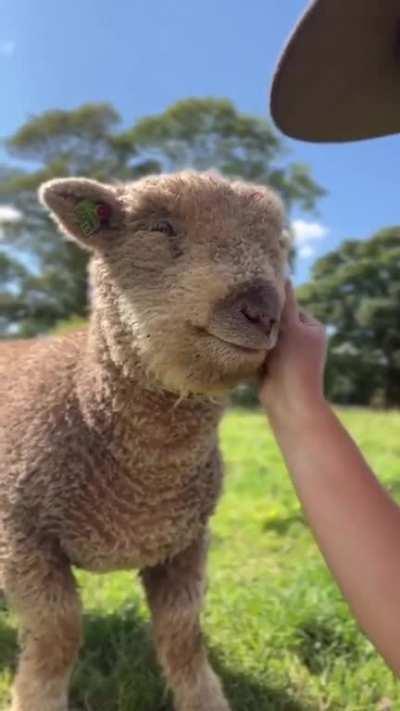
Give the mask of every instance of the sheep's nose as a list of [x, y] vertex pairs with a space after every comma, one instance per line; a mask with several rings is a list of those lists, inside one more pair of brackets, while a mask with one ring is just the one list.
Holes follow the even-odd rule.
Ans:
[[249, 287], [237, 294], [235, 305], [245, 322], [252, 324], [260, 329], [267, 335], [271, 333], [273, 326], [279, 321], [280, 308], [278, 296], [276, 291], [269, 283], [264, 283], [259, 285]]

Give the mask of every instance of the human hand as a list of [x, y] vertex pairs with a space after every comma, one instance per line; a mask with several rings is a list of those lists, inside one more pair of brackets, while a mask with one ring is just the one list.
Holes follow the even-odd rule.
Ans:
[[301, 417], [312, 411], [324, 401], [323, 386], [323, 376], [326, 358], [326, 345], [327, 341], [324, 327], [321, 323], [299, 310], [292, 285], [288, 280], [286, 287], [286, 301], [282, 317], [280, 338], [274, 351], [268, 356], [263, 369], [263, 377], [259, 394], [260, 400], [270, 417], [282, 417], [286, 420], [292, 416]]

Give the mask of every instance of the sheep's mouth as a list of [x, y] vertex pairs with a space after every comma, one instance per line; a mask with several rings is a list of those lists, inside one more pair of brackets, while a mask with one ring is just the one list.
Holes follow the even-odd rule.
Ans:
[[241, 345], [231, 341], [222, 338], [211, 333], [207, 332], [209, 336], [210, 336], [214, 339], [236, 351], [245, 355], [255, 355], [259, 356], [265, 353], [268, 349], [267, 347], [257, 348]]
[[205, 327], [198, 326], [194, 324], [190, 324], [192, 331], [198, 338], [211, 344], [219, 344], [224, 347], [224, 351], [227, 357], [234, 354], [240, 356], [244, 359], [246, 358], [252, 361], [264, 359], [268, 353], [276, 346], [277, 338], [277, 334], [272, 335], [263, 339], [264, 343], [244, 343], [240, 336], [236, 338], [234, 334], [230, 335], [220, 334], [216, 330]]
[[245, 356], [255, 356], [259, 357], [265, 354], [271, 347], [266, 343], [261, 346], [253, 346], [245, 345], [234, 340], [224, 338], [216, 334], [205, 328], [199, 327], [194, 327], [198, 335], [218, 342], [235, 352]]

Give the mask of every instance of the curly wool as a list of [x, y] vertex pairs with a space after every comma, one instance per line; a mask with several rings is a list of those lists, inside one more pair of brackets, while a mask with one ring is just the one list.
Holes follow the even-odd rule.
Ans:
[[[198, 616], [202, 602], [207, 526], [220, 494], [222, 481], [217, 429], [224, 405], [224, 392], [258, 368], [266, 352], [233, 350], [206, 331], [216, 305], [248, 284], [271, 284], [282, 303], [287, 246], [281, 240], [283, 214], [280, 202], [267, 188], [226, 181], [215, 174], [186, 173], [145, 179], [129, 186], [104, 186], [88, 180], [51, 181], [42, 191], [42, 200], [52, 209], [62, 230], [94, 252], [90, 271], [94, 297], [89, 329], [63, 337], [10, 342], [0, 346], [0, 581], [25, 633], [25, 641], [13, 694], [13, 711], [66, 711], [68, 680], [80, 641], [80, 606], [70, 568], [72, 564], [96, 572], [135, 568], [140, 569], [154, 620], [156, 646], [179, 711], [229, 711], [221, 687], [208, 665], [200, 639]], [[115, 221], [90, 239], [81, 233], [74, 217], [75, 200], [92, 196], [106, 200]], [[227, 325], [213, 315], [213, 327], [242, 338], [240, 328], [247, 327], [253, 339], [262, 338], [247, 321], [238, 325], [236, 312]], [[182, 240], [167, 239], [153, 231], [153, 220], [172, 215]]]

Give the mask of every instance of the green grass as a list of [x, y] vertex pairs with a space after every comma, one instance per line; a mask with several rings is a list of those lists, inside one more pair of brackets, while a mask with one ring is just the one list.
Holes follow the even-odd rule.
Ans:
[[[261, 414], [236, 411], [227, 414], [222, 427], [222, 441], [226, 465], [225, 492], [212, 524], [213, 536], [209, 569], [210, 586], [203, 618], [212, 662], [222, 677], [234, 711], [319, 711], [338, 709], [355, 711], [400, 709], [400, 689], [393, 676], [358, 630], [328, 573], [303, 518], [273, 439]], [[129, 573], [95, 576], [79, 573], [86, 610], [85, 642], [72, 685], [73, 709], [79, 711], [170, 711], [172, 707], [156, 666], [150, 640], [149, 618], [139, 586]], [[400, 415], [349, 410], [341, 412], [341, 416], [383, 482], [400, 498]], [[0, 703], [6, 701], [16, 650], [15, 632], [12, 620], [4, 609], [0, 614]]]

